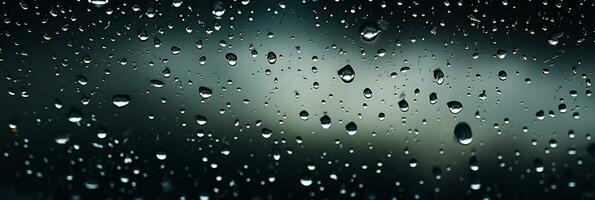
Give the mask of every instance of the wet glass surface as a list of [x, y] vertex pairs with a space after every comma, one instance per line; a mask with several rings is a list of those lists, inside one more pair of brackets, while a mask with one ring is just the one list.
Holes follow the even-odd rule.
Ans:
[[51, 1], [0, 1], [0, 73], [4, 79], [0, 119], [9, 125], [0, 134], [0, 199], [595, 199], [595, 143], [592, 138], [595, 117], [591, 83], [595, 62], [595, 1], [466, 1], [423, 1], [221, 0], [190, 1], [186, 0], [133, 1], [95, 0]]

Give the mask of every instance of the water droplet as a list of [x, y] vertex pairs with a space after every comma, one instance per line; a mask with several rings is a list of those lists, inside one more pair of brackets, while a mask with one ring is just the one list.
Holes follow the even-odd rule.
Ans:
[[179, 55], [181, 53], [181, 49], [179, 47], [173, 46], [170, 50], [173, 55]]
[[101, 139], [106, 138], [108, 133], [108, 131], [104, 128], [99, 128], [97, 131], [97, 137]]
[[212, 95], [212, 90], [206, 87], [200, 86], [199, 89], [199, 94], [202, 98], [206, 99], [211, 97]]
[[156, 158], [160, 160], [165, 160], [167, 157], [167, 153], [166, 155], [165, 151], [161, 150], [158, 150], [155, 155], [156, 155]]
[[299, 114], [299, 117], [303, 120], [308, 120], [309, 116], [309, 114], [306, 110], [302, 110]]
[[271, 130], [266, 128], [262, 128], [261, 131], [261, 136], [266, 139], [266, 138], [270, 138], [272, 136], [272, 132]]
[[558, 44], [559, 42], [559, 40], [562, 36], [563, 38], [564, 32], [557, 32], [552, 34], [551, 34], [548, 40], [548, 44], [554, 46]]
[[141, 29], [140, 31], [139, 29], [137, 36], [139, 40], [144, 42], [144, 41], [148, 40], [149, 36], [146, 30], [145, 29]]
[[195, 118], [197, 124], [201, 126], [206, 124], [207, 122], [207, 118], [204, 116], [200, 115], [196, 115]]
[[277, 59], [277, 55], [273, 52], [272, 51], [268, 52], [267, 56], [267, 60], [269, 64], [273, 64], [275, 63]]
[[235, 66], [237, 63], [237, 56], [235, 54], [231, 53], [227, 53], [225, 56], [225, 58], [226, 58], [229, 65], [231, 66]]
[[370, 98], [372, 97], [372, 90], [369, 88], [365, 88], [363, 91], [363, 93], [364, 97], [369, 99]]
[[545, 119], [545, 112], [542, 110], [538, 110], [540, 111], [537, 111], [535, 115], [537, 116], [535, 117], [539, 120], [541, 120]]
[[472, 141], [472, 132], [470, 126], [465, 122], [461, 122], [457, 124], [454, 129], [454, 135], [456, 139], [460, 144], [467, 145], [471, 143]]
[[457, 114], [462, 111], [463, 107], [463, 105], [458, 101], [449, 101], [448, 103], [447, 101], [447, 106], [449, 110], [452, 114]]
[[349, 122], [345, 127], [348, 134], [349, 135], [355, 135], [357, 132], [357, 125], [353, 122]]
[[[99, 188], [99, 183], [95, 180], [87, 179], [89, 180], [85, 180], [84, 183], [85, 187], [90, 190], [95, 190]], [[104, 0], [106, 1], [108, 0]]]
[[477, 181], [475, 181], [470, 184], [470, 189], [474, 190], [478, 190], [481, 189], [481, 183]]
[[82, 114], [77, 110], [73, 109], [73, 111], [72, 109], [68, 115], [68, 121], [70, 122], [77, 123], [81, 121], [82, 119]]
[[434, 92], [432, 92], [431, 94], [430, 92], [429, 99], [430, 104], [434, 104], [437, 103], [437, 94]]
[[325, 115], [320, 118], [321, 125], [324, 129], [328, 129], [331, 125], [331, 118], [327, 115]]
[[170, 69], [166, 67], [162, 72], [161, 71], [163, 77], [168, 78], [171, 76], [171, 71]]
[[381, 32], [381, 28], [375, 23], [371, 23], [367, 22], [369, 23], [364, 23], [360, 28], [360, 35], [363, 40], [369, 42], [375, 40], [380, 33]]
[[383, 121], [384, 120], [386, 116], [384, 112], [383, 114], [382, 112], [378, 114], [378, 117], [379, 121]]
[[338, 74], [342, 81], [346, 83], [348, 83], [352, 82], [355, 76], [355, 73], [352, 67], [348, 64], [349, 65], [346, 65], [342, 68], [338, 70]]
[[112, 98], [112, 102], [116, 107], [121, 108], [127, 106], [130, 102], [130, 97], [127, 95], [114, 95]]
[[487, 99], [486, 90], [482, 90], [482, 93], [479, 94], [478, 97], [481, 101], [482, 99], [482, 101]]
[[507, 74], [504, 70], [500, 70], [498, 73], [498, 78], [502, 81], [506, 80], [507, 78]]
[[398, 104], [399, 107], [402, 112], [407, 112], [409, 110], [409, 106], [408, 102], [404, 99], [403, 99], [399, 101]]
[[102, 6], [110, 2], [108, 1], [110, 0], [88, 0], [88, 2], [96, 6]]
[[505, 50], [498, 50], [496, 53], [498, 58], [500, 59], [504, 59], [507, 55], [507, 51]]
[[164, 86], [164, 82], [163, 82], [159, 80], [154, 80], [156, 79], [150, 81], [151, 86], [156, 88], [160, 88]]
[[177, 8], [181, 6], [183, 2], [182, 0], [173, 0], [172, 5], [173, 6]]
[[301, 185], [308, 187], [308, 186], [312, 185], [313, 181], [311, 177], [307, 176], [303, 176], [305, 177], [300, 178], [300, 181]]
[[444, 74], [441, 69], [437, 69], [433, 71], [434, 78], [436, 83], [439, 85], [441, 85], [444, 81]]
[[60, 134], [58, 134], [54, 139], [54, 140], [57, 144], [61, 144], [62, 145], [67, 143], [70, 139], [70, 134], [64, 133]]
[[472, 155], [469, 160], [469, 166], [470, 170], [475, 171], [479, 171], [479, 162], [477, 158], [477, 156], [473, 155]]
[[544, 169], [544, 164], [542, 160], [540, 158], [536, 158], [533, 163], [535, 168], [535, 171], [539, 173], [542, 173], [543, 172], [545, 168]]
[[224, 15], [226, 10], [223, 2], [221, 1], [215, 1], [213, 4], [211, 13], [215, 16], [215, 18], [219, 19]]

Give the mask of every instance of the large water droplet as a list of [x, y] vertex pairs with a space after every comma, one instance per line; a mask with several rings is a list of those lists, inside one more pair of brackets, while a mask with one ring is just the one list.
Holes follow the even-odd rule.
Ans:
[[58, 134], [54, 139], [54, 140], [57, 144], [61, 144], [62, 145], [67, 143], [70, 139], [70, 134], [64, 133], [60, 134]]
[[503, 81], [507, 79], [507, 75], [506, 71], [502, 70], [501, 69], [498, 73], [498, 76], [499, 80]]
[[206, 87], [200, 86], [199, 89], [199, 94], [202, 98], [206, 99], [211, 97], [212, 95], [212, 90]]
[[544, 164], [542, 160], [540, 158], [536, 158], [533, 163], [535, 168], [535, 171], [539, 173], [542, 173], [543, 172], [545, 168], [544, 169]]
[[151, 86], [156, 88], [160, 88], [164, 86], [164, 82], [163, 82], [159, 80], [154, 80], [156, 79], [150, 81]]
[[447, 101], [447, 106], [450, 112], [454, 114], [457, 114], [462, 111], [463, 107], [463, 105], [458, 101], [449, 101], [448, 103]]
[[267, 60], [269, 64], [273, 64], [275, 63], [277, 59], [277, 55], [273, 52], [272, 51], [268, 52], [267, 56]]
[[266, 128], [262, 128], [261, 131], [261, 136], [266, 139], [266, 138], [270, 138], [272, 136], [272, 132], [271, 130]]
[[197, 123], [197, 124], [201, 126], [206, 124], [207, 122], [207, 118], [205, 116], [201, 115], [197, 115], [195, 118], [195, 119]]
[[327, 115], [325, 115], [320, 118], [321, 125], [324, 129], [328, 129], [331, 125], [331, 118]]
[[173, 46], [170, 50], [173, 55], [179, 55], [181, 53], [181, 49], [179, 47]]
[[167, 157], [167, 153], [166, 155], [165, 151], [161, 150], [158, 150], [155, 155], [156, 155], [156, 158], [160, 160], [165, 160]]
[[108, 1], [110, 0], [88, 0], [88, 2], [94, 5], [100, 7], [98, 6], [102, 6], [110, 2]]
[[363, 94], [365, 98], [371, 98], [372, 96], [372, 90], [370, 88], [366, 88], [363, 90]]
[[348, 134], [349, 135], [355, 135], [357, 132], [357, 125], [353, 122], [349, 122], [345, 127]]
[[507, 51], [505, 50], [498, 50], [496, 53], [497, 57], [500, 59], [504, 59], [507, 55]]
[[227, 53], [225, 56], [225, 57], [227, 61], [230, 66], [235, 66], [237, 63], [237, 59], [238, 59], [236, 55], [232, 53]]
[[381, 28], [375, 23], [364, 23], [360, 28], [360, 34], [361, 38], [365, 41], [371, 41], [375, 40], [380, 33], [381, 32]]
[[127, 95], [114, 95], [112, 98], [112, 102], [116, 107], [121, 108], [127, 106], [130, 102], [130, 97]]
[[437, 69], [433, 71], [434, 78], [436, 83], [439, 85], [441, 85], [444, 81], [444, 74], [441, 69]]
[[149, 36], [146, 30], [144, 29], [142, 29], [138, 31], [137, 37], [138, 37], [140, 41], [144, 41], [148, 40]]
[[562, 36], [563, 38], [564, 32], [557, 32], [552, 34], [551, 34], [548, 40], [548, 44], [554, 46], [558, 44], [559, 42], [559, 40]]
[[99, 182], [95, 181], [97, 180], [87, 179], [89, 180], [85, 180], [84, 183], [85, 187], [90, 190], [95, 190], [99, 188]]
[[68, 121], [70, 122], [77, 123], [81, 121], [82, 119], [82, 114], [80, 113], [81, 112], [75, 109], [72, 109], [68, 115]]
[[339, 72], [337, 72], [339, 76], [343, 82], [348, 83], [352, 82], [355, 76], [355, 73], [352, 67], [348, 64], [349, 65], [346, 65], [342, 68], [337, 71]]
[[398, 103], [399, 109], [403, 112], [407, 112], [409, 110], [409, 106], [408, 102], [404, 99], [400, 100]]
[[431, 94], [430, 92], [429, 99], [430, 104], [434, 104], [437, 103], [437, 94], [434, 92], [432, 92]]
[[309, 116], [309, 114], [306, 110], [302, 110], [299, 114], [299, 117], [303, 120], [308, 120]]
[[454, 129], [454, 135], [456, 139], [460, 144], [467, 145], [471, 143], [472, 141], [472, 131], [469, 125], [465, 122], [461, 122], [457, 124]]
[[542, 110], [538, 110], [540, 111], [537, 111], [535, 115], [537, 116], [535, 117], [539, 120], [541, 120], [545, 119], [545, 112]]
[[313, 181], [311, 177], [307, 176], [303, 176], [305, 177], [300, 178], [300, 181], [301, 185], [306, 186], [306, 187], [312, 185]]
[[215, 16], [215, 18], [219, 19], [224, 15], [226, 10], [222, 1], [215, 1], [213, 4], [211, 13]]

